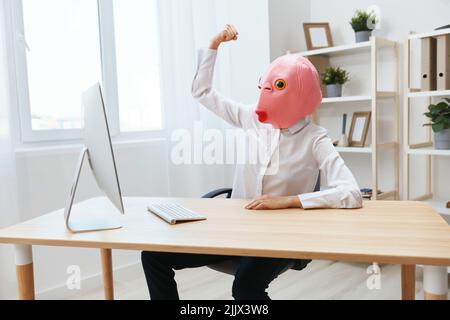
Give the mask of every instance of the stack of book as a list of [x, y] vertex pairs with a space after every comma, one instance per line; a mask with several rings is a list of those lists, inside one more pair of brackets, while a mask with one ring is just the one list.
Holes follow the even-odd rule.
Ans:
[[[371, 200], [372, 199], [373, 191], [374, 190], [367, 188], [363, 188], [365, 189], [361, 189], [361, 192], [363, 199], [367, 200]], [[378, 194], [380, 194], [383, 192], [379, 191], [378, 190]]]

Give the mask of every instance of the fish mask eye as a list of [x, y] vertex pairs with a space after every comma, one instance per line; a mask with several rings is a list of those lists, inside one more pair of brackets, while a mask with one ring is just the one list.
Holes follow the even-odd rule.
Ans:
[[285, 80], [281, 79], [279, 79], [275, 81], [275, 88], [280, 91], [285, 89], [286, 88], [286, 84]]

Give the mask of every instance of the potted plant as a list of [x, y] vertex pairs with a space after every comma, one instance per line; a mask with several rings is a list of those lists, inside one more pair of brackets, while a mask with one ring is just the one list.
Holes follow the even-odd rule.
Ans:
[[431, 126], [434, 132], [435, 136], [435, 148], [441, 150], [445, 150], [450, 149], [450, 99], [446, 99], [438, 104], [431, 104], [429, 107], [429, 112], [423, 114], [430, 119], [431, 123], [423, 125], [426, 126]]
[[355, 14], [351, 20], [350, 23], [352, 27], [355, 32], [356, 40], [357, 43], [362, 42], [369, 41], [372, 34], [372, 32], [375, 27], [377, 23], [377, 18], [375, 14], [371, 12], [361, 11], [363, 10], [357, 10]]
[[349, 81], [349, 73], [345, 70], [339, 67], [336, 68], [332, 67], [328, 67], [325, 72], [322, 76], [322, 83], [326, 86], [327, 90], [327, 97], [331, 98], [336, 97], [342, 97], [342, 86]]

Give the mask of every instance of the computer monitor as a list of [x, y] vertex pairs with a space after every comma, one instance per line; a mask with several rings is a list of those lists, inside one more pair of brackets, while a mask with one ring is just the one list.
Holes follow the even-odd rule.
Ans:
[[[85, 147], [82, 151], [79, 160], [73, 185], [65, 212], [65, 219], [67, 228], [73, 232], [82, 232], [108, 230], [121, 228], [120, 214], [114, 214], [114, 211], [124, 214], [124, 208], [121, 191], [110, 134], [104, 101], [100, 84], [96, 84], [83, 93], [82, 98], [82, 102], [84, 109], [85, 128], [84, 133]], [[72, 212], [73, 205], [80, 176], [84, 164], [86, 159], [100, 189], [102, 190], [113, 205], [106, 209], [109, 203], [103, 202], [102, 208], [92, 208], [80, 209], [81, 212]]]

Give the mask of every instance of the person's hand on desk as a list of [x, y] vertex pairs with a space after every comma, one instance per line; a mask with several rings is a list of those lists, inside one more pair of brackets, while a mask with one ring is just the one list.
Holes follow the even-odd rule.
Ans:
[[294, 208], [303, 208], [300, 200], [298, 196], [286, 197], [272, 197], [265, 195], [256, 199], [247, 205], [245, 208], [249, 210], [276, 210]]

